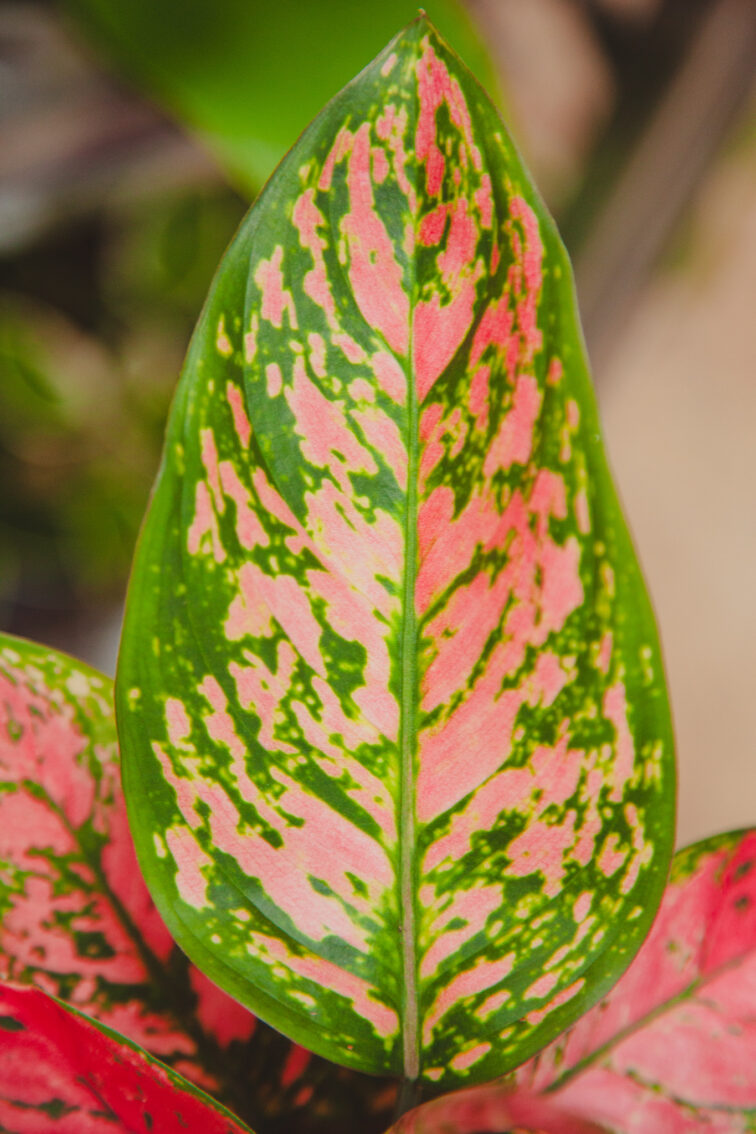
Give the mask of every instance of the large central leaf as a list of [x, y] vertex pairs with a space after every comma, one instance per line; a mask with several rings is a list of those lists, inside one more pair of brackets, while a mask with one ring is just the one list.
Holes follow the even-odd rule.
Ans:
[[641, 942], [662, 891], [670, 850], [673, 779], [668, 713], [652, 616], [603, 459], [565, 254], [491, 103], [422, 18], [395, 40], [311, 125], [269, 182], [225, 258], [195, 337], [171, 419], [163, 468], [137, 557], [117, 681], [125, 779], [138, 853], [159, 907], [182, 946], [215, 980], [266, 1019], [318, 1052], [365, 1070], [399, 1072], [440, 1084], [480, 1081], [514, 1066], [562, 1029], [615, 980]]

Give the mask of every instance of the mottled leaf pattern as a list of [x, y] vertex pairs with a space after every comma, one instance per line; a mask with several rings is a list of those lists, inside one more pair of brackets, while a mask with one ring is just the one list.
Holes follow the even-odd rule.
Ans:
[[388, 1134], [606, 1134], [604, 1129], [585, 1119], [576, 1117], [548, 1098], [521, 1090], [509, 1092], [497, 1084], [473, 1088], [445, 1095], [407, 1113], [391, 1129]]
[[102, 1028], [38, 990], [11, 985], [0, 985], [0, 1129], [6, 1134], [242, 1134], [250, 1129], [179, 1075], [115, 1033]]
[[529, 1091], [549, 1091], [551, 1100], [573, 1112], [599, 1122], [616, 1134], [745, 1134], [756, 1130], [756, 831], [715, 837], [676, 854], [672, 875], [651, 934], [626, 974], [605, 1000], [596, 1006], [566, 1034], [517, 1073], [518, 1082]]
[[367, 1134], [389, 1119], [394, 1098], [388, 1085], [337, 1069], [285, 1040], [218, 989], [181, 954], [156, 911], [139, 872], [128, 827], [119, 776], [110, 680], [72, 659], [44, 647], [0, 634], [0, 977], [36, 985], [127, 1036], [257, 1123], [297, 1120], [301, 1132], [328, 1130], [336, 1117], [360, 1119]]
[[661, 894], [671, 843], [673, 777], [670, 729], [653, 619], [604, 463], [565, 254], [493, 107], [462, 65], [422, 18], [395, 40], [314, 122], [274, 174], [224, 260], [192, 346], [171, 419], [164, 464], [135, 564], [117, 683], [127, 796], [140, 860], [159, 906], [182, 947], [221, 985], [294, 1038], [326, 1056], [366, 1070], [422, 1075], [429, 1086], [481, 1081], [516, 1065], [569, 1024], [613, 982], [640, 944]]

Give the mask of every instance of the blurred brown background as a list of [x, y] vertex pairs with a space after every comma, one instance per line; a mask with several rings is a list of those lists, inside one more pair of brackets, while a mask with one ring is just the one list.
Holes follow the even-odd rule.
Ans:
[[[751, 0], [468, 0], [467, 6], [497, 67], [509, 123], [572, 252], [609, 454], [658, 613], [677, 732], [680, 769], [679, 842], [756, 821], [756, 286], [756, 4]], [[110, 68], [59, 7], [40, 0], [0, 0], [0, 535], [0, 626], [71, 651], [113, 671], [123, 590], [136, 531], [156, 464], [165, 413], [189, 335], [222, 250], [247, 206], [203, 148]]]

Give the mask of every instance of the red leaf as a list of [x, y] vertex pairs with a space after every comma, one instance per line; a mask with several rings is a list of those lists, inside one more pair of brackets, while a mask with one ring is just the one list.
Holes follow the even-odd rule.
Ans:
[[96, 1025], [36, 990], [10, 985], [0, 986], [0, 1029], [4, 1032], [0, 1049], [0, 1129], [11, 1134], [178, 1134], [241, 1134], [248, 1129], [226, 1110], [136, 1047], [98, 1029]]
[[673, 781], [671, 733], [651, 612], [604, 464], [566, 257], [493, 108], [460, 62], [421, 16], [333, 100], [293, 148], [255, 204], [220, 268], [191, 347], [168, 430], [164, 462], [136, 558], [119, 662], [118, 717], [132, 830], [146, 880], [178, 942], [223, 987], [299, 1043], [351, 1068], [423, 1079], [430, 1090], [480, 1083], [513, 1069], [592, 1005], [626, 967], [644, 938], [666, 881], [672, 838]]

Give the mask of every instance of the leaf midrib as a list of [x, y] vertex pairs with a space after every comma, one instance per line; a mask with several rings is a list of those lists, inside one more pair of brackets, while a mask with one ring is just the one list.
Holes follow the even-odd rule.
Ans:
[[[407, 497], [405, 516], [405, 558], [403, 592], [403, 616], [401, 648], [400, 764], [400, 805], [399, 828], [400, 864], [400, 933], [402, 956], [402, 1019], [403, 1071], [406, 1079], [413, 1080], [419, 1076], [419, 1018], [417, 994], [417, 967], [414, 852], [415, 846], [415, 750], [417, 729], [417, 624], [415, 609], [415, 588], [417, 569], [417, 424], [418, 409], [414, 376], [410, 361], [408, 386]], [[412, 335], [410, 322], [409, 358], [412, 359]]]
[[399, 878], [402, 1003], [401, 1019], [403, 1054], [403, 1074], [406, 1081], [418, 1080], [420, 1072], [420, 1042], [419, 1027], [415, 849], [416, 843], [415, 788], [415, 753], [417, 742], [417, 620], [415, 606], [417, 557], [419, 410], [413, 362], [413, 318], [416, 278], [415, 244], [418, 228], [419, 200], [418, 190], [419, 170], [415, 162], [415, 204], [413, 252], [409, 259], [410, 293], [407, 362], [407, 478], [401, 650], [400, 758], [400, 800], [399, 829], [400, 869]]

